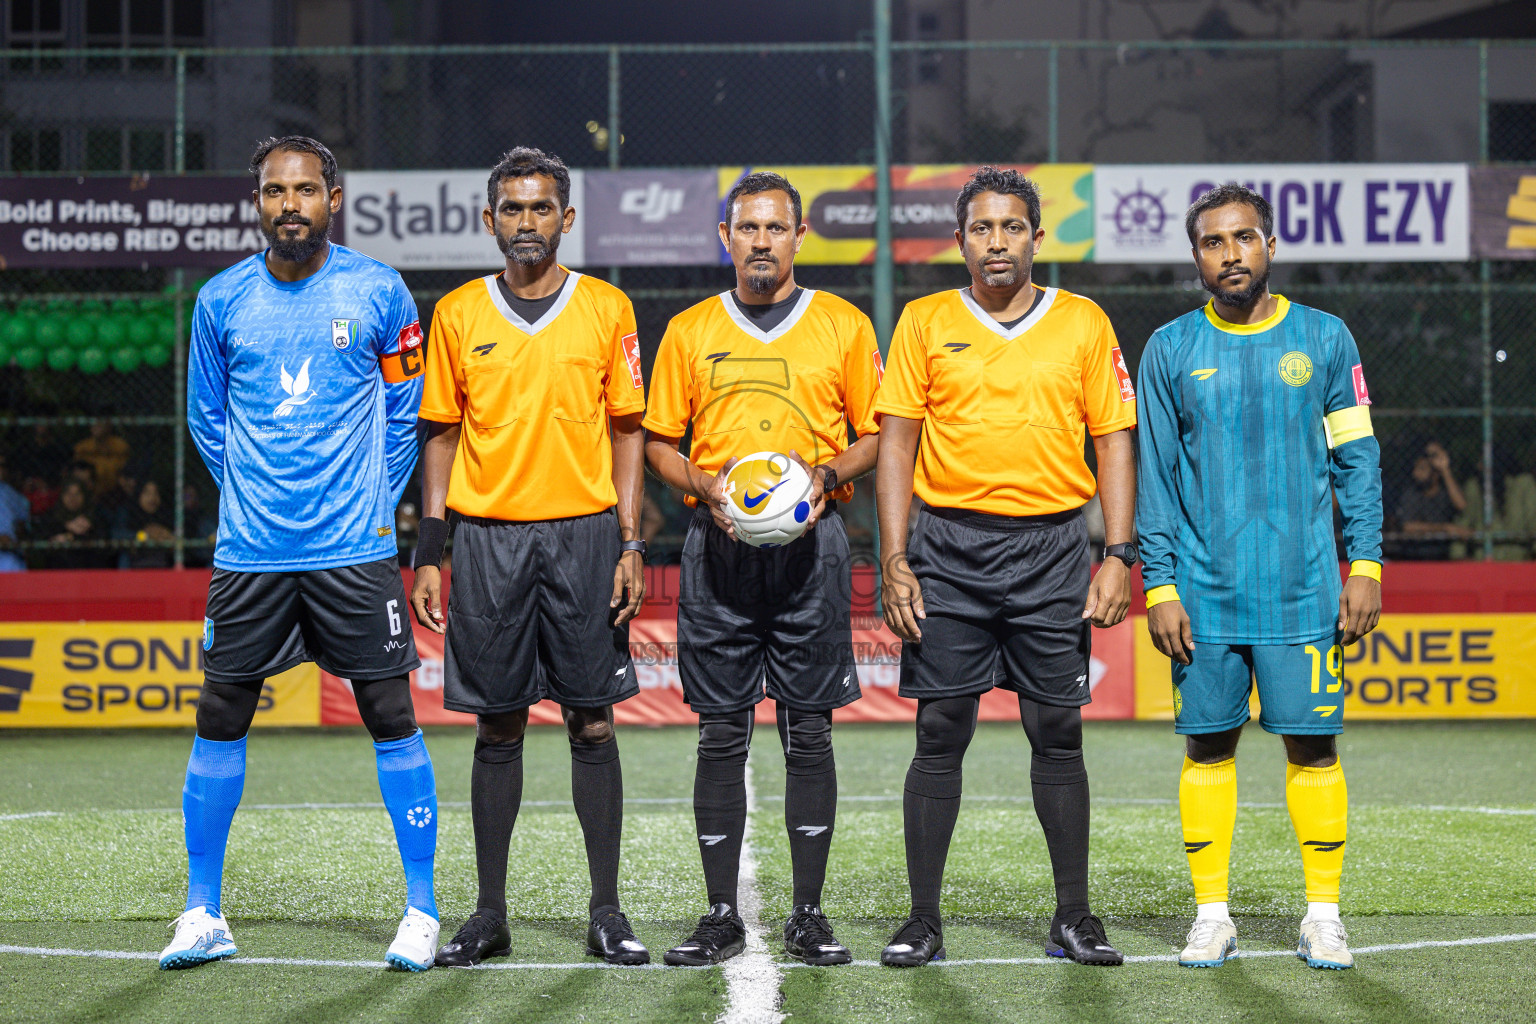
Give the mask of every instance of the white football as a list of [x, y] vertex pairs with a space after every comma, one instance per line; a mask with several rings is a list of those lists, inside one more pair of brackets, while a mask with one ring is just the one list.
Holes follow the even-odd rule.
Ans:
[[809, 500], [812, 488], [810, 476], [800, 465], [783, 453], [764, 451], [745, 456], [732, 468], [726, 479], [726, 510], [734, 525], [737, 538], [751, 546], [769, 548], [788, 544], [804, 534], [811, 507]]

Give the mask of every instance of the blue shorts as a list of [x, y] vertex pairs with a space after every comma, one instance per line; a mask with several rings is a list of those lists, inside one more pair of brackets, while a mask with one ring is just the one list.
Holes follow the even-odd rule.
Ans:
[[1249, 695], [1256, 681], [1260, 706], [1260, 725], [1266, 732], [1283, 735], [1339, 734], [1342, 730], [1344, 683], [1338, 634], [1309, 643], [1286, 645], [1228, 645], [1197, 641], [1190, 666], [1172, 663], [1173, 699], [1177, 734], [1206, 734], [1238, 728], [1249, 720]]

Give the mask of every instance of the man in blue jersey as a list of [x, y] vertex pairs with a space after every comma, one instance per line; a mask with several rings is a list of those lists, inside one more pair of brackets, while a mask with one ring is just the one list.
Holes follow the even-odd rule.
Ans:
[[396, 271], [326, 238], [341, 199], [334, 156], [316, 140], [291, 135], [262, 142], [251, 160], [261, 224], [271, 246], [215, 277], [200, 291], [193, 317], [188, 373], [188, 417], [192, 438], [221, 491], [219, 527], [203, 637], [205, 679], [182, 797], [190, 878], [185, 912], [174, 923], [175, 937], [160, 957], [161, 968], [189, 967], [237, 953], [220, 907], [222, 867], [230, 825], [244, 785], [246, 738], [265, 680], [307, 659], [350, 681], [362, 719], [375, 741], [380, 788], [404, 865], [408, 904], [385, 961], [398, 970], [426, 970], [432, 963], [439, 929], [432, 876], [438, 813], [431, 761], [414, 717], [407, 674], [418, 665], [396, 553], [394, 511], [417, 458], [415, 427], [422, 386], [421, 332], [413, 299]]
[[[1209, 303], [1156, 330], [1144, 351], [1138, 382], [1141, 406], [1138, 520], [1151, 639], [1171, 659], [1176, 731], [1187, 739], [1179, 793], [1183, 834], [1199, 910], [1179, 963], [1195, 967], [1215, 966], [1236, 953], [1236, 932], [1228, 914], [1228, 863], [1236, 812], [1235, 754], [1255, 679], [1261, 705], [1260, 728], [1282, 736], [1287, 754], [1286, 802], [1299, 840], [1308, 905], [1297, 953], [1311, 967], [1342, 969], [1353, 964], [1337, 909], [1347, 815], [1346, 785], [1336, 750], [1345, 694], [1341, 649], [1375, 628], [1379, 616], [1382, 506], [1378, 444], [1373, 435], [1366, 385], [1356, 343], [1340, 319], [1269, 293], [1268, 278], [1275, 247], [1271, 205], [1262, 195], [1230, 182], [1204, 193], [1190, 208], [1185, 222], [1202, 282], [1213, 296]], [[1331, 518], [1334, 497], [1341, 508], [1351, 573], [1341, 589]]]

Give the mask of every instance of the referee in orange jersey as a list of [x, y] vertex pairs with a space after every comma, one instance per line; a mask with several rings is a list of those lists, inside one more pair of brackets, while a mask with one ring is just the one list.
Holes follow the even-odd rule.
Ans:
[[[892, 338], [889, 372], [876, 403], [883, 425], [877, 477], [885, 620], [903, 640], [899, 693], [918, 700], [916, 752], [905, 783], [904, 816], [912, 912], [881, 955], [887, 966], [917, 966], [944, 955], [939, 903], [944, 864], [961, 797], [961, 763], [974, 732], [980, 695], [996, 685], [1015, 692], [1033, 755], [1030, 774], [1034, 804], [1049, 847], [1058, 902], [1046, 949], [1084, 964], [1121, 964], [1088, 902], [1089, 790], [1083, 759], [1080, 706], [1090, 701], [1089, 622], [1104, 628], [1122, 621], [1130, 602], [1135, 473], [1130, 433], [1136, 422], [1135, 395], [1106, 315], [1087, 298], [1031, 284], [1032, 261], [1044, 237], [1037, 185], [1016, 172], [984, 167], [976, 172], [957, 197], [957, 239], [971, 276], [971, 287], [931, 295], [908, 304]], [[1080, 509], [1095, 493], [1095, 480], [1084, 460], [1084, 427], [1094, 443], [1108, 545], [1101, 569], [1090, 585], [1088, 538]], [[914, 493], [925, 502], [908, 536], [909, 511]]]
[[[656, 474], [699, 506], [686, 536], [679, 581], [678, 664], [684, 695], [701, 723], [693, 805], [710, 908], [691, 937], [663, 955], [669, 964], [700, 965], [723, 961], [744, 949], [745, 927], [737, 909], [738, 867], [746, 815], [745, 772], [756, 704], [767, 695], [777, 702], [777, 721], [786, 761], [785, 820], [793, 871], [792, 907], [783, 931], [785, 952], [812, 965], [848, 963], [852, 955], [834, 936], [820, 904], [836, 810], [837, 786], [832, 740], [832, 711], [860, 697], [851, 638], [851, 565], [846, 532], [835, 505], [852, 495], [851, 481], [874, 468], [878, 438], [873, 402], [882, 367], [873, 329], [867, 316], [840, 297], [796, 285], [792, 263], [806, 232], [799, 193], [779, 174], [760, 172], [744, 176], [729, 192], [720, 236], [736, 267], [736, 287], [683, 311], [670, 322], [653, 366], [651, 400], [645, 417], [647, 462]], [[808, 532], [782, 548], [754, 548], [736, 540], [724, 509], [727, 479], [738, 458], [759, 451], [788, 453], [810, 468]], [[678, 448], [691, 429], [688, 456]]]
[[[477, 715], [471, 796], [479, 890], [477, 909], [435, 957], [440, 966], [468, 966], [510, 952], [505, 886], [509, 841], [521, 800], [523, 738], [530, 706], [545, 697], [561, 704], [571, 745], [573, 802], [583, 830], [591, 882], [587, 951], [615, 964], [645, 964], [650, 958], [619, 909], [617, 887], [623, 792], [612, 705], [639, 692], [628, 649], [628, 625], [643, 599], [642, 542], [636, 538], [643, 483], [643, 392], [633, 307], [625, 295], [608, 283], [564, 269], [555, 259], [560, 237], [574, 226], [568, 170], [558, 158], [521, 147], [508, 152], [490, 174], [484, 222], [506, 258], [504, 272], [470, 281], [437, 303], [429, 339], [424, 397], [423, 512], [411, 604], [420, 623], [445, 633], [444, 707]], [[456, 539], [452, 592], [446, 622], [440, 604], [440, 569], [449, 509], [455, 511]]]

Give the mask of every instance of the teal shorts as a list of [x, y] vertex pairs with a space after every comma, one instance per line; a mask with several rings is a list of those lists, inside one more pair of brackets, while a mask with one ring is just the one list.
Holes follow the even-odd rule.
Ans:
[[1171, 664], [1176, 728], [1177, 734], [1206, 734], [1234, 729], [1248, 722], [1250, 693], [1256, 682], [1260, 706], [1260, 725], [1266, 732], [1283, 735], [1333, 735], [1342, 732], [1344, 684], [1338, 634], [1307, 643], [1287, 645], [1227, 645], [1197, 641], [1190, 665]]

